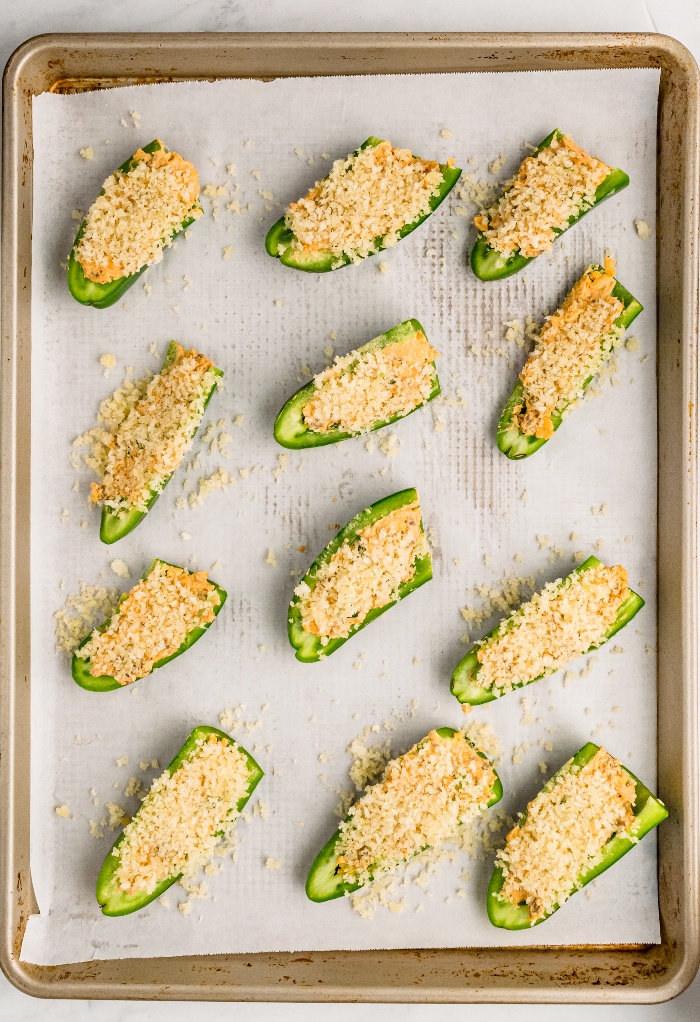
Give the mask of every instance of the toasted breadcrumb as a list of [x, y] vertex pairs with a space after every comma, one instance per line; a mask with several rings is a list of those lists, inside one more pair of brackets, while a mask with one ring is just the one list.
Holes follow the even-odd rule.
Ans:
[[198, 741], [194, 754], [170, 775], [167, 770], [154, 781], [136, 816], [125, 828], [122, 842], [111, 852], [120, 860], [114, 875], [118, 888], [129, 893], [152, 892], [159, 883], [181, 873], [188, 879], [207, 863], [225, 838], [229, 837], [238, 816], [237, 803], [247, 794], [250, 777], [248, 760], [236, 743], [211, 735]]
[[81, 582], [79, 593], [69, 595], [66, 600], [65, 607], [55, 612], [56, 651], [71, 654], [96, 625], [110, 615], [115, 608], [119, 597], [118, 590], [98, 585], [91, 585]]
[[500, 694], [511, 691], [514, 686], [558, 670], [569, 660], [603, 641], [622, 604], [629, 594], [626, 570], [620, 566], [608, 567], [601, 565], [575, 575], [572, 579], [550, 583], [510, 617], [501, 622], [496, 636], [483, 642], [476, 652], [480, 666], [473, 679], [481, 688], [494, 689]]
[[453, 737], [445, 738], [433, 731], [406, 754], [388, 763], [382, 781], [369, 788], [364, 796], [351, 808], [347, 819], [341, 823], [338, 850], [338, 865], [342, 873], [363, 883], [379, 873], [391, 870], [426, 847], [442, 843], [456, 832], [459, 826], [478, 812], [489, 799], [495, 776], [490, 763], [475, 751], [462, 732], [456, 732]]
[[568, 135], [560, 138], [554, 137], [547, 147], [524, 160], [512, 184], [495, 203], [475, 217], [475, 224], [485, 237], [490, 247], [507, 257], [517, 250], [528, 259], [550, 250], [557, 232], [563, 229], [572, 215], [578, 215], [593, 205], [597, 187], [611, 173], [611, 168], [576, 145]]
[[372, 253], [376, 239], [381, 237], [385, 247], [397, 244], [402, 227], [430, 212], [430, 200], [438, 191], [444, 179], [438, 163], [415, 158], [408, 150], [392, 148], [390, 141], [383, 141], [378, 146], [366, 148], [334, 163], [329, 175], [317, 183], [305, 197], [291, 204], [285, 215], [286, 226], [295, 234], [294, 244], [304, 255], [325, 250], [338, 257], [348, 256], [354, 263]]
[[428, 400], [435, 383], [434, 360], [439, 354], [429, 343], [422, 332], [416, 330], [408, 323], [395, 340], [380, 348], [373, 348], [373, 342], [344, 356], [335, 358], [334, 365], [314, 377], [315, 392], [302, 410], [304, 422], [314, 432], [340, 431], [358, 433], [388, 419], [406, 414]]
[[[135, 165], [126, 172], [117, 170], [104, 182], [102, 192], [88, 212], [83, 233], [76, 246], [76, 255], [87, 278], [97, 283], [106, 283], [135, 273], [143, 267], [159, 261], [173, 234], [187, 217], [197, 218], [202, 212], [198, 202], [199, 183], [196, 169], [179, 155], [161, 148], [151, 155], [140, 148], [134, 155]], [[80, 151], [87, 158], [92, 158], [92, 149]]]
[[425, 555], [427, 548], [421, 527], [421, 506], [416, 502], [396, 509], [360, 531], [356, 543], [345, 541], [329, 560], [321, 565], [313, 581], [313, 588], [303, 581], [294, 591], [301, 607], [302, 625], [305, 631], [326, 638], [349, 636], [352, 629], [363, 622], [370, 610], [384, 606], [397, 598], [399, 586], [414, 577], [416, 558]]
[[104, 631], [95, 630], [89, 640], [78, 651], [79, 656], [90, 661], [90, 672], [93, 677], [109, 675], [121, 685], [129, 684], [150, 673], [155, 662], [176, 652], [192, 629], [213, 622], [220, 598], [215, 586], [207, 580], [205, 572], [190, 573], [184, 569], [156, 561], [146, 578], [140, 581], [126, 596]]
[[107, 429], [90, 431], [74, 441], [74, 446], [90, 445], [91, 453], [83, 458], [101, 477], [100, 483], [92, 483], [92, 500], [103, 503], [114, 513], [124, 513], [133, 509], [145, 511], [151, 495], [162, 487], [188, 450], [202, 417], [206, 400], [216, 380], [211, 361], [193, 350], [187, 351], [177, 344], [175, 358], [161, 373], [146, 381], [125, 380], [123, 386], [101, 404], [98, 419]]
[[598, 864], [604, 844], [615, 834], [629, 833], [635, 820], [632, 810], [636, 795], [634, 781], [618, 762], [601, 747], [583, 767], [577, 767], [569, 760], [558, 779], [550, 781], [528, 806], [526, 819], [508, 834], [505, 847], [497, 853], [497, 863], [506, 876], [500, 897], [515, 904], [526, 903], [533, 923], [563, 903], [578, 889], [580, 875]]
[[570, 292], [561, 308], [547, 318], [533, 350], [520, 374], [524, 390], [524, 402], [514, 410], [514, 423], [526, 435], [547, 439], [554, 434], [553, 412], [562, 413], [568, 405], [581, 398], [585, 381], [598, 373], [623, 330], [614, 324], [623, 310], [623, 303], [613, 294], [615, 265], [612, 259], [605, 257], [605, 271], [590, 266]]

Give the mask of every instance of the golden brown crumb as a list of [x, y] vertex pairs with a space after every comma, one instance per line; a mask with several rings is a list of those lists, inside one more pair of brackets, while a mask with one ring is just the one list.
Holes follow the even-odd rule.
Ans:
[[97, 283], [107, 283], [135, 273], [143, 267], [161, 259], [164, 246], [168, 243], [173, 233], [188, 216], [195, 217], [202, 215], [197, 203], [199, 188], [198, 175], [194, 166], [176, 153], [159, 150], [152, 154], [139, 149], [132, 158], [138, 162], [127, 172], [116, 171], [104, 182], [103, 191], [88, 212], [83, 233], [76, 247], [76, 255], [87, 278]]
[[95, 677], [109, 675], [123, 686], [149, 674], [155, 662], [176, 652], [190, 631], [213, 621], [220, 598], [215, 586], [207, 579], [205, 572], [191, 573], [181, 568], [156, 561], [148, 576], [137, 584], [126, 596], [104, 632], [96, 630], [76, 655], [90, 660], [90, 674]]
[[476, 652], [480, 667], [474, 679], [480, 687], [496, 689], [500, 694], [510, 691], [515, 685], [526, 683], [543, 674], [549, 674], [559, 669], [568, 661], [600, 643], [615, 620], [620, 607], [629, 594], [626, 570], [620, 565], [609, 567], [601, 565], [577, 574], [572, 581], [550, 583], [510, 617], [502, 621], [496, 638], [486, 641]]
[[363, 622], [370, 610], [384, 606], [397, 598], [398, 587], [412, 578], [415, 572], [415, 560], [427, 549], [421, 527], [421, 510], [417, 502], [396, 509], [360, 531], [357, 541], [352, 544], [346, 541], [319, 570], [312, 589], [304, 581], [294, 590], [301, 603], [302, 626], [304, 630], [318, 636], [332, 638], [347, 636], [354, 627]]
[[479, 755], [466, 740], [463, 732], [456, 732], [453, 737], [442, 737], [435, 730], [403, 756], [388, 763], [382, 780], [368, 789], [365, 795], [351, 808], [347, 819], [341, 823], [337, 862], [342, 872], [365, 883], [374, 874], [390, 870], [427, 846], [435, 846], [450, 838], [459, 826], [481, 809], [490, 797], [495, 775], [490, 763]]
[[524, 160], [513, 183], [490, 209], [481, 212], [474, 220], [476, 226], [484, 235], [490, 247], [507, 257], [517, 250], [528, 259], [551, 249], [557, 230], [562, 230], [572, 215], [577, 215], [594, 203], [596, 189], [612, 170], [606, 164], [585, 152], [568, 135], [561, 138], [554, 137], [549, 146]]
[[598, 372], [622, 331], [614, 325], [623, 310], [623, 303], [612, 293], [616, 284], [614, 261], [606, 256], [604, 273], [591, 266], [573, 287], [561, 308], [547, 318], [533, 349], [520, 375], [524, 390], [524, 403], [515, 410], [514, 422], [524, 434], [546, 439], [554, 434], [552, 414], [556, 411], [562, 412], [568, 404], [580, 398], [585, 381]]
[[497, 862], [506, 876], [500, 897], [516, 905], [526, 902], [532, 923], [563, 903], [577, 888], [579, 876], [599, 862], [602, 848], [614, 834], [629, 831], [635, 820], [632, 808], [636, 797], [634, 782], [618, 761], [600, 747], [588, 763], [578, 769], [569, 761], [561, 778], [548, 784], [528, 806], [526, 820], [508, 834], [505, 847], [497, 853]]
[[406, 414], [428, 399], [434, 384], [434, 359], [439, 355], [421, 332], [411, 329], [395, 341], [375, 350], [369, 345], [336, 359], [334, 365], [314, 378], [315, 392], [302, 411], [305, 424], [311, 431], [324, 432], [338, 429], [345, 432], [357, 433], [392, 417]]
[[204, 411], [205, 400], [216, 379], [211, 361], [193, 349], [188, 351], [177, 344], [175, 359], [146, 384], [145, 391], [132, 405], [125, 404], [123, 417], [115, 423], [110, 436], [103, 442], [106, 447], [101, 482], [91, 484], [93, 500], [104, 504], [116, 514], [133, 509], [145, 511], [151, 494], [159, 489], [178, 466], [189, 448]]
[[316, 184], [305, 197], [290, 205], [285, 217], [286, 226], [294, 232], [296, 244], [304, 254], [327, 250], [337, 257], [348, 256], [355, 262], [371, 253], [376, 239], [381, 237], [385, 247], [396, 244], [401, 228], [430, 212], [430, 198], [438, 192], [443, 180], [442, 171], [437, 163], [416, 158], [407, 150], [393, 148], [390, 142], [384, 141], [375, 147], [369, 147], [335, 162], [329, 176]]
[[210, 859], [218, 845], [229, 836], [238, 816], [237, 803], [247, 793], [250, 777], [247, 758], [235, 742], [210, 736], [198, 742], [195, 754], [171, 775], [166, 771], [154, 781], [136, 816], [125, 828], [122, 841], [113, 852], [119, 860], [115, 875], [119, 889], [132, 894], [141, 891], [152, 892], [158, 884], [179, 874], [190, 877]]

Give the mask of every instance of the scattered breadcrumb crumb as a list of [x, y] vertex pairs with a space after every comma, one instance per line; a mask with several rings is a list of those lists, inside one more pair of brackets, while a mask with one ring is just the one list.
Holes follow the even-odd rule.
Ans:
[[87, 160], [92, 160], [94, 157], [93, 147], [89, 146], [84, 148], [80, 149], [80, 156]]

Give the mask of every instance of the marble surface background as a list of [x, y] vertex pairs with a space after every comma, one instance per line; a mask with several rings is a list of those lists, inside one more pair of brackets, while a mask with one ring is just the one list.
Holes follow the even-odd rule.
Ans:
[[[319, 0], [232, 0], [125, 0], [109, 5], [86, 0], [27, 0], [22, 4], [5, 4], [0, 15], [0, 61], [3, 65], [20, 42], [39, 33], [92, 31], [463, 31], [657, 31], [677, 37], [700, 59], [700, 4], [694, 0], [592, 0], [575, 5], [561, 0], [491, 0], [487, 6], [468, 0], [433, 0], [427, 5], [424, 0], [353, 0], [352, 4], [332, 4]], [[334, 1022], [417, 1020], [424, 1022], [450, 1022], [478, 1013], [479, 1022], [499, 1022], [515, 1009], [521, 1022], [553, 1022], [562, 1018], [569, 1022], [696, 1022], [700, 1017], [700, 976], [676, 1001], [656, 1006], [518, 1006], [481, 1005], [472, 1009], [460, 1006], [358, 1005], [279, 1005], [215, 1004], [54, 1001], [37, 1001], [19, 993], [0, 975], [0, 1018], [5, 1022], [62, 1022], [122, 1022], [175, 1022], [206, 1017], [207, 1022], [255, 1022], [272, 1017], [278, 1022], [293, 1022], [331, 1017]]]

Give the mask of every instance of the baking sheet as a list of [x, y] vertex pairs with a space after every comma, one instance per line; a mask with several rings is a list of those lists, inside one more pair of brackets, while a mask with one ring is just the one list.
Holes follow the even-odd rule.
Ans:
[[[600, 557], [624, 563], [648, 608], [565, 689], [560, 675], [525, 690], [531, 712], [513, 695], [469, 716], [490, 723], [503, 748], [504, 809], [513, 814], [542, 786], [541, 761], [552, 771], [590, 736], [603, 743], [651, 786], [655, 785], [655, 472], [654, 243], [636, 236], [634, 218], [654, 223], [657, 71], [636, 70], [505, 75], [404, 76], [155, 86], [35, 100], [32, 485], [32, 621], [32, 791], [32, 877], [41, 914], [29, 920], [21, 957], [39, 964], [117, 957], [269, 950], [659, 941], [654, 836], [543, 927], [521, 935], [492, 929], [484, 913], [484, 892], [491, 865], [462, 855], [422, 888], [406, 888], [404, 910], [361, 918], [343, 901], [317, 907], [306, 901], [302, 882], [314, 853], [334, 827], [335, 790], [349, 788], [347, 743], [374, 723], [398, 754], [432, 727], [465, 720], [448, 690], [450, 671], [465, 649], [459, 607], [475, 603], [474, 584], [495, 585], [504, 571], [537, 576], [538, 585], [571, 570], [574, 552], [601, 543]], [[327, 276], [300, 275], [267, 258], [261, 245], [268, 225], [330, 165], [372, 132], [442, 160], [450, 155], [477, 179], [498, 180], [486, 167], [503, 152], [502, 179], [555, 124], [630, 173], [632, 186], [595, 212], [520, 276], [498, 284], [480, 284], [466, 269], [469, 199], [456, 194], [415, 235], [376, 260]], [[142, 759], [169, 760], [191, 727], [243, 702], [252, 731], [236, 733], [268, 772], [259, 792], [270, 812], [239, 825], [239, 861], [207, 881], [210, 895], [184, 917], [175, 908], [186, 892], [173, 887], [169, 910], [157, 903], [132, 918], [104, 920], [93, 899], [94, 878], [112, 837], [92, 839], [87, 826], [111, 800], [134, 812], [137, 802], [121, 794]], [[138, 531], [111, 549], [99, 545], [96, 514], [86, 507], [87, 471], [76, 494], [68, 455], [73, 438], [92, 425], [98, 401], [120, 382], [123, 366], [156, 370], [169, 337], [200, 347], [226, 371], [226, 380], [206, 419], [235, 421], [230, 459], [201, 456], [200, 477], [224, 465], [239, 481], [195, 510], [176, 510], [182, 472]], [[503, 321], [551, 312], [582, 269], [608, 248], [619, 258], [619, 277], [646, 307], [633, 329], [640, 349], [622, 352], [616, 381], [578, 411], [542, 453], [522, 464], [511, 464], [494, 448], [493, 427], [524, 355], [512, 342], [501, 342]], [[115, 556], [127, 561], [135, 578], [155, 555], [209, 569], [230, 594], [227, 606], [198, 648], [127, 691], [93, 697], [72, 684], [67, 661], [55, 654], [52, 615], [80, 580], [125, 586], [108, 568]], [[435, 579], [320, 665], [298, 665], [285, 639], [285, 613], [294, 578], [339, 525], [372, 500], [416, 483], [434, 543]], [[112, 310], [83, 309], [69, 298], [61, 269], [76, 227], [69, 210], [86, 208], [106, 175], [138, 146], [157, 135], [197, 164], [202, 184], [230, 182], [215, 219], [208, 213], [145, 278]], [[322, 369], [327, 344], [341, 354], [413, 314], [442, 353], [439, 367], [445, 400], [390, 428], [400, 444], [394, 457], [367, 451], [362, 438], [318, 451], [291, 453], [283, 469], [270, 431], [274, 415], [306, 366]], [[106, 381], [99, 358], [107, 352], [118, 358]], [[239, 216], [224, 208], [233, 198], [252, 209]], [[473, 353], [471, 346], [503, 347], [507, 355]], [[57, 805], [68, 805], [69, 819], [54, 814]]]

